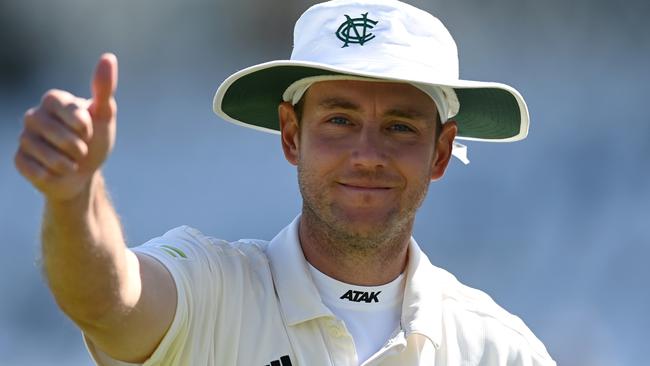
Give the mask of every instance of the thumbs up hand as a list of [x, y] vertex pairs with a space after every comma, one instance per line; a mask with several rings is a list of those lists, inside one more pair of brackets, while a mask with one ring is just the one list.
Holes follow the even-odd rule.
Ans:
[[115, 141], [117, 107], [114, 96], [117, 85], [117, 58], [112, 54], [105, 54], [100, 57], [92, 81], [92, 99], [83, 99], [61, 90], [51, 90], [45, 93], [39, 105], [28, 110], [24, 117], [24, 125], [15, 159], [15, 164], [19, 172], [50, 200], [62, 202], [72, 200], [87, 189], [93, 177], [110, 153]]

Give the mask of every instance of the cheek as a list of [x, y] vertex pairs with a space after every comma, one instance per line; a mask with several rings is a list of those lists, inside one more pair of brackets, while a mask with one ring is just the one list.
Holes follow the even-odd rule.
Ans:
[[345, 157], [345, 149], [344, 142], [339, 139], [334, 139], [315, 136], [304, 134], [301, 141], [299, 158], [300, 162], [305, 165], [304, 168], [312, 170], [330, 170]]
[[434, 160], [433, 151], [426, 149], [414, 149], [412, 150], [406, 149], [401, 151], [397, 158], [398, 159], [397, 166], [401, 167], [402, 174], [409, 180], [413, 181], [414, 184], [422, 184], [422, 182], [428, 183], [431, 179], [433, 168], [433, 162]]
[[324, 185], [329, 181], [335, 166], [329, 153], [325, 150], [316, 149], [310, 145], [303, 144], [301, 145], [298, 163], [298, 172], [301, 185], [307, 186], [312, 188], [319, 187], [318, 190], [322, 190]]

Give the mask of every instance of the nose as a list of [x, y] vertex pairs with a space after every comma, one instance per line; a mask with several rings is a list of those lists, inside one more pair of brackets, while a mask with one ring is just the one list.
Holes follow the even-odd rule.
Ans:
[[351, 161], [354, 166], [370, 169], [374, 169], [385, 166], [387, 161], [387, 150], [385, 142], [380, 131], [365, 126], [360, 130], [352, 150]]

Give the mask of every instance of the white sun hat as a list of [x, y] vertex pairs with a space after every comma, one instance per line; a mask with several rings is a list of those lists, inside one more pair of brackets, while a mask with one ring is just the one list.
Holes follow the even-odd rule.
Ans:
[[[509, 142], [523, 139], [527, 136], [529, 123], [528, 109], [523, 98], [514, 88], [501, 83], [460, 80], [457, 47], [449, 32], [439, 20], [427, 12], [396, 0], [334, 0], [312, 6], [298, 20], [295, 26], [293, 51], [290, 60], [278, 60], [255, 65], [239, 71], [227, 78], [219, 87], [213, 101], [214, 112], [227, 121], [268, 132], [279, 133], [278, 104], [283, 101], [290, 101], [295, 104], [312, 83], [323, 80], [351, 79], [410, 83], [427, 93], [436, 103], [443, 122], [452, 119], [459, 125], [457, 139], [497, 142]], [[455, 144], [454, 154], [466, 162], [464, 146]]]

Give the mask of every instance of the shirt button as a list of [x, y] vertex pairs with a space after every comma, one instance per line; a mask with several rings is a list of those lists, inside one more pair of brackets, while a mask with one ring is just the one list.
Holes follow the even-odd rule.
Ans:
[[329, 331], [330, 335], [337, 338], [341, 338], [345, 336], [345, 332], [337, 326], [332, 325], [332, 326], [329, 327]]

